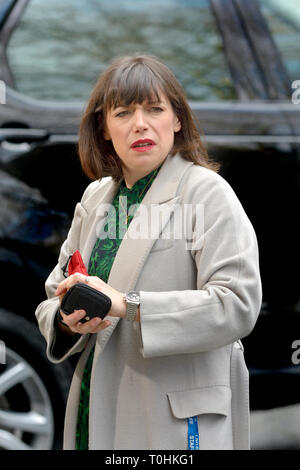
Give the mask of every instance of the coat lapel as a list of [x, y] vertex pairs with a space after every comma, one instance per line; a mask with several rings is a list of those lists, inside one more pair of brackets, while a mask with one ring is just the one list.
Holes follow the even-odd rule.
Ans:
[[[174, 156], [168, 156], [148, 191], [133, 218], [126, 234], [120, 245], [109, 275], [108, 284], [121, 292], [126, 292], [134, 289], [141, 271], [146, 261], [148, 255], [154, 243], [169, 220], [176, 204], [180, 202], [181, 197], [176, 195], [177, 189], [180, 181], [186, 169], [194, 164], [185, 160], [178, 154]], [[108, 317], [112, 324], [98, 335], [97, 346], [95, 357], [102, 350], [110, 337], [120, 319], [113, 317]], [[136, 238], [138, 226], [151, 228], [151, 234], [146, 231], [141, 237]], [[111, 187], [107, 191], [102, 202], [107, 201], [115, 191], [115, 184], [111, 183]], [[156, 210], [160, 213], [160, 217], [152, 217]], [[151, 216], [151, 227], [149, 223], [150, 219], [149, 213]]]
[[105, 214], [103, 210], [100, 211], [99, 208], [105, 208], [106, 205], [110, 205], [113, 201], [114, 197], [118, 190], [119, 184], [109, 179], [100, 195], [100, 198], [98, 194], [94, 195], [96, 200], [91, 203], [96, 208], [91, 213], [86, 222], [87, 228], [86, 226], [87, 239], [83, 241], [83, 245], [81, 248], [81, 254], [86, 267], [89, 265], [89, 260], [94, 246], [98, 236], [99, 231], [106, 220]]

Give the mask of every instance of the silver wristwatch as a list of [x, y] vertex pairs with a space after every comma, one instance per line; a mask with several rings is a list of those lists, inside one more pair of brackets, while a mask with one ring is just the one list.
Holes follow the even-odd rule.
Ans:
[[136, 313], [138, 308], [140, 304], [140, 297], [139, 292], [133, 291], [127, 292], [129, 293], [124, 294], [124, 299], [126, 302], [126, 314], [125, 318], [130, 321], [134, 321], [136, 317]]

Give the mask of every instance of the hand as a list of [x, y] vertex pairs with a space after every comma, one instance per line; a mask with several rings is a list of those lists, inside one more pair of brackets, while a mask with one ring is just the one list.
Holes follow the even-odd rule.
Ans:
[[[56, 291], [56, 295], [59, 296], [60, 304], [66, 292], [76, 283], [83, 282], [103, 293], [110, 297], [112, 304], [111, 308], [108, 313], [109, 316], [124, 318], [126, 313], [126, 305], [124, 299], [123, 294], [110, 286], [97, 276], [86, 276], [80, 273], [75, 273], [64, 280], [59, 284]], [[69, 315], [65, 315], [61, 311], [63, 320], [71, 329], [71, 331], [81, 333], [95, 333], [105, 328], [111, 324], [108, 320], [102, 320], [99, 318], [95, 318], [83, 324], [79, 323], [79, 320], [85, 316], [85, 312], [79, 310]]]
[[93, 333], [97, 333], [111, 325], [111, 322], [108, 320], [102, 319], [98, 317], [92, 319], [84, 323], [81, 323], [80, 320], [85, 317], [86, 313], [84, 310], [75, 310], [72, 314], [68, 315], [64, 314], [62, 310], [60, 310], [60, 314], [66, 326], [61, 323], [59, 323], [61, 329], [68, 334], [73, 334], [77, 333], [84, 334]]

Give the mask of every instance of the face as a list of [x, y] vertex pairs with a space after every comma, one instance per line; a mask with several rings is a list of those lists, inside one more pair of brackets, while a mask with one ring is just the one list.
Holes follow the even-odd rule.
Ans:
[[173, 147], [174, 139], [174, 133], [179, 131], [181, 127], [180, 122], [176, 116], [168, 99], [164, 94], [160, 94], [160, 101], [154, 103], [144, 102], [141, 104], [132, 104], [111, 109], [108, 111], [104, 133], [105, 140], [111, 140], [115, 150], [121, 161], [125, 180], [131, 186], [139, 179], [159, 166], [165, 159]]

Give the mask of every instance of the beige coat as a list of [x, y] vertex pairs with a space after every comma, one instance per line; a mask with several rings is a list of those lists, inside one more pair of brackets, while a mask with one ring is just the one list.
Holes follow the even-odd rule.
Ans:
[[[79, 249], [87, 266], [100, 227], [105, 221], [104, 204], [111, 203], [118, 187], [110, 177], [91, 183], [76, 207], [74, 218], [67, 239], [62, 247], [58, 263], [46, 282], [47, 299], [38, 306], [36, 313], [40, 328], [47, 342], [47, 353], [50, 360], [57, 363], [63, 361], [73, 353], [83, 350], [72, 381], [66, 412], [64, 448], [73, 450], [75, 443], [75, 430], [81, 379], [87, 355], [96, 340], [96, 345], [91, 382], [90, 413], [90, 449], [187, 449], [187, 418], [198, 415], [200, 449], [249, 449], [249, 414], [248, 373], [244, 360], [240, 339], [249, 334], [254, 326], [261, 306], [261, 288], [256, 237], [253, 228], [233, 190], [223, 178], [212, 171], [186, 161], [179, 155], [167, 158], [143, 201], [143, 207], [137, 212], [128, 229], [128, 236], [122, 241], [111, 270], [108, 283], [119, 291], [139, 290], [141, 297], [141, 323], [135, 323], [110, 317], [112, 325], [97, 335], [85, 335], [61, 357], [55, 357], [52, 349], [57, 337], [52, 323], [59, 303], [54, 291], [63, 278], [61, 267], [65, 264], [69, 255]], [[172, 222], [183, 207], [193, 208], [187, 219], [192, 222], [192, 233], [188, 231], [185, 238], [179, 238]], [[160, 217], [151, 218], [151, 236], [136, 237], [140, 226], [146, 224], [150, 209], [159, 211]], [[188, 237], [193, 242], [186, 245]]]

